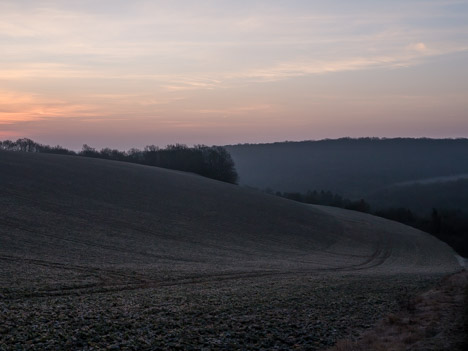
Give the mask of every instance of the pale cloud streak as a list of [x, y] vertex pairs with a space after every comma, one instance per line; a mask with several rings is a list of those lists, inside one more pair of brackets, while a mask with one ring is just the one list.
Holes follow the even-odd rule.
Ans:
[[408, 67], [420, 63], [426, 59], [437, 56], [459, 53], [468, 51], [468, 46], [464, 47], [437, 49], [430, 49], [423, 42], [408, 45], [400, 51], [386, 56], [374, 56], [349, 58], [345, 60], [340, 60], [294, 61], [281, 63], [271, 67], [248, 71], [231, 76], [231, 78], [237, 78], [241, 77], [258, 81], [275, 81], [284, 80], [293, 77], [298, 77], [319, 74], [334, 73], [346, 71], [362, 70], [380, 68], [387, 68]]

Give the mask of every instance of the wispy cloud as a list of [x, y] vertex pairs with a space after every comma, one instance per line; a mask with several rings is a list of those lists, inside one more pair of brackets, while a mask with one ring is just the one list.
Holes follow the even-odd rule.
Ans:
[[366, 56], [350, 58], [338, 60], [300, 60], [281, 63], [270, 67], [252, 70], [232, 75], [230, 78], [244, 78], [259, 81], [276, 81], [296, 77], [319, 74], [333, 73], [347, 71], [372, 69], [375, 68], [386, 68], [407, 67], [420, 63], [425, 59], [437, 56], [451, 54], [468, 51], [468, 47], [463, 47], [440, 49], [432, 49], [427, 47], [424, 43], [420, 42], [409, 45], [398, 52], [392, 54], [377, 56]]
[[247, 105], [243, 106], [231, 107], [219, 109], [201, 109], [194, 112], [202, 114], [221, 116], [243, 115], [253, 113], [273, 111], [275, 108], [275, 106], [271, 104], [256, 104], [252, 105]]

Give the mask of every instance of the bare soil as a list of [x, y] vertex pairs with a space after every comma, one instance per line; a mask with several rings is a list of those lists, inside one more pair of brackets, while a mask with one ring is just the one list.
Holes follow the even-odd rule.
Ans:
[[468, 349], [468, 272], [464, 271], [444, 278], [437, 286], [426, 292], [415, 297], [408, 296], [404, 300], [400, 300], [402, 307], [400, 311], [388, 315], [377, 323], [375, 327], [364, 333], [356, 340], [351, 339], [341, 340], [328, 351], [350, 351], [379, 350], [399, 351], [403, 350], [426, 351], [458, 350], [462, 351]]
[[77, 350], [240, 349], [315, 350], [327, 348], [342, 338], [359, 335], [387, 313], [398, 311], [402, 296], [413, 295], [426, 290], [446, 275], [461, 269], [454, 253], [448, 246], [429, 235], [397, 223], [355, 212], [317, 206], [309, 206], [189, 174], [124, 163], [67, 156], [0, 152], [0, 322], [0, 350]]

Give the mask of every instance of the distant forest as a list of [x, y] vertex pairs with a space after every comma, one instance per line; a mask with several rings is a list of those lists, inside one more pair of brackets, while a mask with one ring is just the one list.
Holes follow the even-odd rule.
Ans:
[[461, 210], [448, 209], [444, 208], [429, 208], [425, 214], [421, 215], [415, 213], [408, 208], [400, 207], [391, 207], [384, 209], [373, 210], [370, 204], [363, 199], [353, 201], [328, 191], [307, 191], [306, 193], [290, 192], [277, 192], [267, 189], [266, 192], [272, 194], [300, 202], [311, 204], [330, 206], [354, 210], [371, 214], [405, 224], [421, 230], [431, 234], [448, 244], [463, 257], [468, 257], [468, 213]]
[[[305, 192], [311, 189], [326, 189], [352, 199], [365, 198], [390, 186], [404, 182], [462, 174], [468, 175], [468, 139], [387, 138], [342, 138], [342, 139], [295, 142], [284, 142], [265, 144], [243, 144], [226, 146], [236, 165], [240, 184], [262, 189], [269, 188], [284, 192]], [[378, 196], [371, 203], [378, 201]]]
[[81, 151], [77, 152], [58, 146], [53, 147], [37, 143], [30, 139], [24, 138], [14, 141], [8, 140], [0, 141], [0, 150], [27, 152], [49, 153], [56, 154], [88, 157], [128, 162], [194, 173], [210, 178], [225, 182], [236, 184], [238, 177], [233, 160], [225, 148], [218, 146], [212, 146], [198, 145], [193, 147], [189, 147], [181, 144], [169, 145], [165, 148], [160, 148], [153, 145], [146, 146], [143, 150], [133, 148], [127, 151], [120, 151], [115, 149], [105, 148], [98, 150], [85, 144]]
[[379, 209], [393, 207], [402, 207], [407, 208], [419, 215], [423, 215], [427, 213], [428, 208], [445, 208], [451, 210], [459, 210], [468, 213], [468, 177], [459, 179], [424, 183], [425, 182], [410, 184], [396, 185], [390, 186], [366, 196], [366, 198], [374, 209]]

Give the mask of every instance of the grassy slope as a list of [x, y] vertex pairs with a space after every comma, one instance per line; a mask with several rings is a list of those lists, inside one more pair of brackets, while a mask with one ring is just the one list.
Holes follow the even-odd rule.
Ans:
[[226, 270], [289, 269], [344, 268], [362, 264], [378, 251], [388, 250], [388, 266], [403, 265], [408, 269], [450, 270], [452, 253], [445, 245], [425, 234], [394, 223], [358, 213], [304, 205], [189, 174], [130, 164], [64, 156], [9, 153], [0, 153], [0, 197], [2, 212], [0, 227], [2, 233], [1, 252], [6, 255], [50, 259], [71, 264], [133, 266], [147, 265], [151, 268], [173, 270]]
[[[418, 283], [422, 276], [435, 276], [460, 269], [452, 250], [442, 243], [426, 234], [393, 222], [354, 212], [317, 206], [308, 206], [235, 186], [184, 173], [118, 162], [55, 155], [0, 152], [0, 317], [7, 322], [1, 331], [0, 346], [22, 345], [26, 338], [41, 348], [66, 348], [57, 333], [68, 333], [76, 338], [67, 339], [72, 348], [80, 348], [78, 332], [88, 341], [92, 334], [108, 335], [109, 340], [94, 341], [97, 348], [117, 342], [132, 349], [144, 349], [144, 345], [166, 345], [180, 328], [175, 321], [184, 325], [189, 344], [201, 339], [200, 330], [205, 331], [208, 345], [225, 328], [230, 331], [220, 343], [226, 347], [236, 348], [245, 335], [231, 332], [241, 330], [248, 309], [251, 317], [272, 322], [256, 338], [263, 342], [268, 335], [282, 334], [262, 347], [289, 345], [283, 334], [294, 318], [303, 327], [303, 336], [297, 335], [299, 328], [290, 329], [291, 337], [309, 349], [311, 340], [304, 337], [317, 332], [316, 345], [326, 346], [347, 330], [336, 329], [344, 314], [353, 321], [370, 319], [366, 309], [390, 308], [396, 279], [408, 286]], [[205, 320], [191, 319], [194, 312], [217, 316], [210, 321], [218, 327], [207, 333]], [[154, 327], [154, 318], [161, 318], [163, 338], [158, 339], [147, 331]], [[346, 298], [345, 307], [337, 309], [336, 303], [344, 291], [358, 291]], [[134, 334], [130, 342], [123, 339], [122, 328], [130, 328]], [[331, 296], [336, 310], [331, 318], [326, 296]], [[314, 314], [324, 323], [317, 326], [307, 324]], [[157, 313], [168, 305], [179, 307], [162, 316]], [[115, 330], [109, 327], [106, 320], [125, 323]], [[416, 274], [408, 278], [387, 278], [403, 272]], [[82, 324], [83, 313], [94, 320]], [[24, 329], [11, 329], [9, 325], [24, 325]], [[50, 322], [39, 322], [45, 314]], [[354, 277], [341, 281], [342, 277], [350, 274]], [[194, 300], [196, 305], [181, 303]], [[380, 316], [375, 312], [370, 320]], [[232, 319], [232, 325], [224, 325]]]

